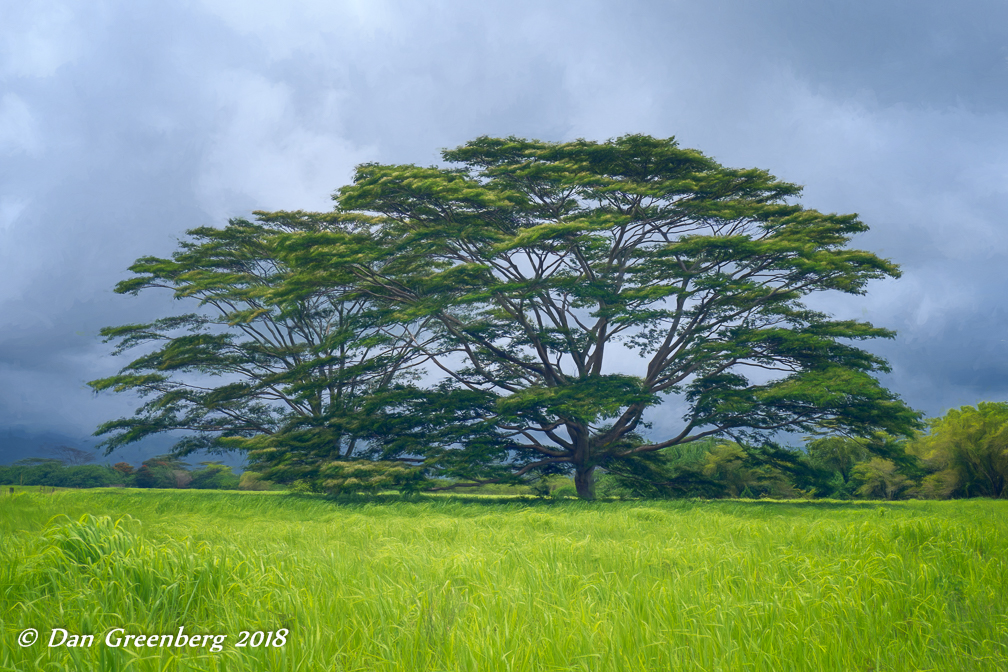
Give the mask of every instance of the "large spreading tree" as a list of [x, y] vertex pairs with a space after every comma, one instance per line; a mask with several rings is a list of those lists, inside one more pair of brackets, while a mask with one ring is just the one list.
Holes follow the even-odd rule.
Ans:
[[[898, 276], [898, 267], [874, 254], [848, 247], [851, 237], [867, 228], [855, 215], [824, 214], [797, 204], [800, 188], [757, 169], [730, 169], [673, 141], [635, 135], [604, 142], [549, 143], [513, 138], [480, 138], [442, 155], [450, 167], [369, 164], [358, 167], [354, 183], [337, 192], [337, 210], [380, 231], [382, 246], [337, 233], [287, 243], [287, 252], [315, 280], [352, 272], [361, 292], [393, 312], [419, 352], [445, 380], [388, 427], [423, 426], [432, 444], [437, 442], [436, 426], [462, 417], [473, 438], [457, 428], [440, 446], [416, 446], [432, 470], [463, 462], [513, 475], [570, 469], [581, 498], [594, 497], [594, 471], [631, 463], [645, 454], [711, 436], [726, 436], [751, 446], [769, 443], [779, 432], [828, 430], [858, 436], [910, 433], [919, 417], [876, 379], [887, 363], [853, 344], [893, 334], [863, 322], [834, 319], [803, 304], [815, 292], [863, 293], [869, 280]], [[662, 406], [684, 409], [678, 428], [664, 417], [660, 436], [647, 431], [648, 412]]]
[[[418, 475], [451, 478], [454, 486], [572, 471], [579, 496], [592, 499], [596, 469], [647, 475], [657, 451], [712, 437], [730, 438], [771, 460], [783, 459], [772, 443], [780, 432], [908, 435], [919, 426], [919, 416], [876, 380], [887, 364], [854, 343], [893, 334], [863, 322], [833, 319], [803, 303], [814, 292], [863, 293], [869, 281], [899, 275], [893, 263], [848, 245], [866, 226], [854, 215], [825, 214], [797, 204], [800, 188], [757, 169], [730, 169], [669, 139], [628, 136], [602, 143], [480, 138], [442, 155], [449, 166], [360, 165], [353, 184], [338, 191], [333, 214], [276, 213], [218, 229], [196, 229], [171, 259], [140, 258], [117, 292], [135, 292], [161, 287], [200, 305], [194, 313], [103, 331], [121, 350], [146, 345], [149, 350], [115, 376], [90, 383], [96, 389], [136, 390], [149, 399], [135, 415], [99, 427], [109, 449], [160, 431], [189, 430], [178, 452], [199, 448], [246, 450], [282, 481], [304, 476], [327, 490], [366, 478], [381, 484], [380, 471], [400, 473], [403, 485], [416, 488]], [[670, 407], [679, 411], [662, 419], [655, 431], [647, 421]]]

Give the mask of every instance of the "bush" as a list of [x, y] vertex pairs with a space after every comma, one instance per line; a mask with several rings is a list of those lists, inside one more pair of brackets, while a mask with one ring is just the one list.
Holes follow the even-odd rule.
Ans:
[[187, 486], [196, 489], [227, 489], [231, 490], [238, 489], [240, 482], [239, 477], [235, 475], [230, 467], [217, 462], [203, 462], [204, 468], [191, 473], [191, 480]]
[[238, 488], [242, 490], [253, 491], [265, 491], [271, 489], [272, 483], [262, 477], [262, 475], [255, 472], [246, 471], [240, 475]]
[[753, 497], [769, 496], [779, 498], [793, 497], [801, 493], [792, 485], [789, 475], [773, 464], [795, 462], [800, 457], [795, 452], [778, 449], [773, 455], [775, 463], [770, 465], [738, 443], [715, 439], [707, 439], [644, 454], [606, 467], [608, 473], [597, 478], [596, 491], [597, 496], [626, 498]]
[[141, 488], [174, 488], [178, 487], [178, 480], [173, 470], [167, 467], [161, 466], [151, 466], [145, 463], [137, 470], [134, 479], [135, 486]]

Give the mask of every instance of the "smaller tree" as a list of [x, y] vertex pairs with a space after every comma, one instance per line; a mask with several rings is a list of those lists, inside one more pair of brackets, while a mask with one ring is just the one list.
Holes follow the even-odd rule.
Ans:
[[658, 451], [640, 454], [634, 458], [611, 463], [599, 480], [600, 494], [606, 496], [616, 495], [639, 498], [720, 497], [726, 494], [725, 485], [704, 472], [712, 448], [719, 442], [714, 438], [706, 438], [687, 444], [668, 447]]
[[270, 489], [271, 483], [256, 472], [244, 471], [241, 475], [238, 486], [240, 490], [259, 491], [265, 491]]
[[906, 475], [900, 472], [897, 466], [893, 461], [878, 457], [873, 457], [869, 460], [855, 464], [852, 470], [852, 481], [856, 486], [856, 494], [861, 497], [872, 499], [882, 499], [891, 500], [903, 498], [910, 491], [914, 484]]
[[723, 486], [726, 496], [751, 498], [759, 496], [766, 496], [783, 498], [796, 496], [797, 492], [788, 480], [788, 476], [773, 464], [757, 459], [742, 446], [734, 442], [718, 442], [707, 455], [704, 462], [703, 473]]
[[51, 448], [46, 451], [67, 466], [78, 466], [90, 463], [96, 459], [96, 455], [95, 451], [84, 450], [65, 445], [59, 445]]
[[856, 486], [851, 481], [854, 467], [861, 462], [869, 459], [872, 455], [864, 439], [841, 436], [826, 436], [808, 442], [805, 447], [810, 465], [824, 472], [816, 489], [818, 495], [847, 500], [855, 495]]
[[806, 449], [811, 462], [816, 466], [839, 473], [846, 484], [850, 479], [855, 465], [870, 458], [872, 454], [866, 445], [867, 441], [863, 439], [840, 436], [828, 436], [808, 442]]

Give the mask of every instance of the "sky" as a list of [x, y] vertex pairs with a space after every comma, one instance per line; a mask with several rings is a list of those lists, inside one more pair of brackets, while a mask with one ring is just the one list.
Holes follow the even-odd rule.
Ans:
[[670, 137], [731, 167], [759, 167], [805, 188], [801, 204], [826, 212], [857, 213], [869, 227], [853, 244], [899, 263], [903, 277], [871, 283], [865, 296], [821, 296], [810, 303], [839, 317], [863, 319], [898, 332], [896, 339], [867, 345], [893, 366], [882, 381], [912, 406], [933, 417], [959, 405], [1008, 400], [1008, 72], [1008, 4], [1000, 0], [957, 2], [876, 0], [827, 3], [788, 0], [677, 2], [367, 2], [218, 0], [61, 2], [17, 0], [0, 4], [0, 437], [58, 435], [84, 444], [100, 422], [133, 413], [135, 397], [92, 393], [85, 382], [112, 374], [128, 360], [113, 358], [97, 333], [104, 326], [141, 322], [179, 309], [168, 294], [116, 295], [113, 288], [140, 255], [169, 256], [190, 227], [215, 225], [258, 209], [329, 210], [332, 192], [348, 182], [360, 162], [435, 164], [441, 151], [482, 135], [514, 135], [545, 140], [606, 139], [634, 132]]

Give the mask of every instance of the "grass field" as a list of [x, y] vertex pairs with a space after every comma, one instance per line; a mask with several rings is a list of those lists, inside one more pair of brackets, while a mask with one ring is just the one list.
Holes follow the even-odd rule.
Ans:
[[[729, 501], [701, 502], [549, 502], [442, 497], [412, 501], [345, 503], [279, 493], [107, 490], [6, 494], [0, 500], [0, 670], [530, 670], [1008, 670], [1008, 501], [865, 503]], [[227, 635], [216, 652], [209, 637], [195, 647], [122, 645], [125, 634], [176, 635], [181, 626], [185, 635]], [[90, 647], [48, 646], [54, 628], [95, 638]], [[19, 647], [19, 632], [36, 628], [39, 641]]]

